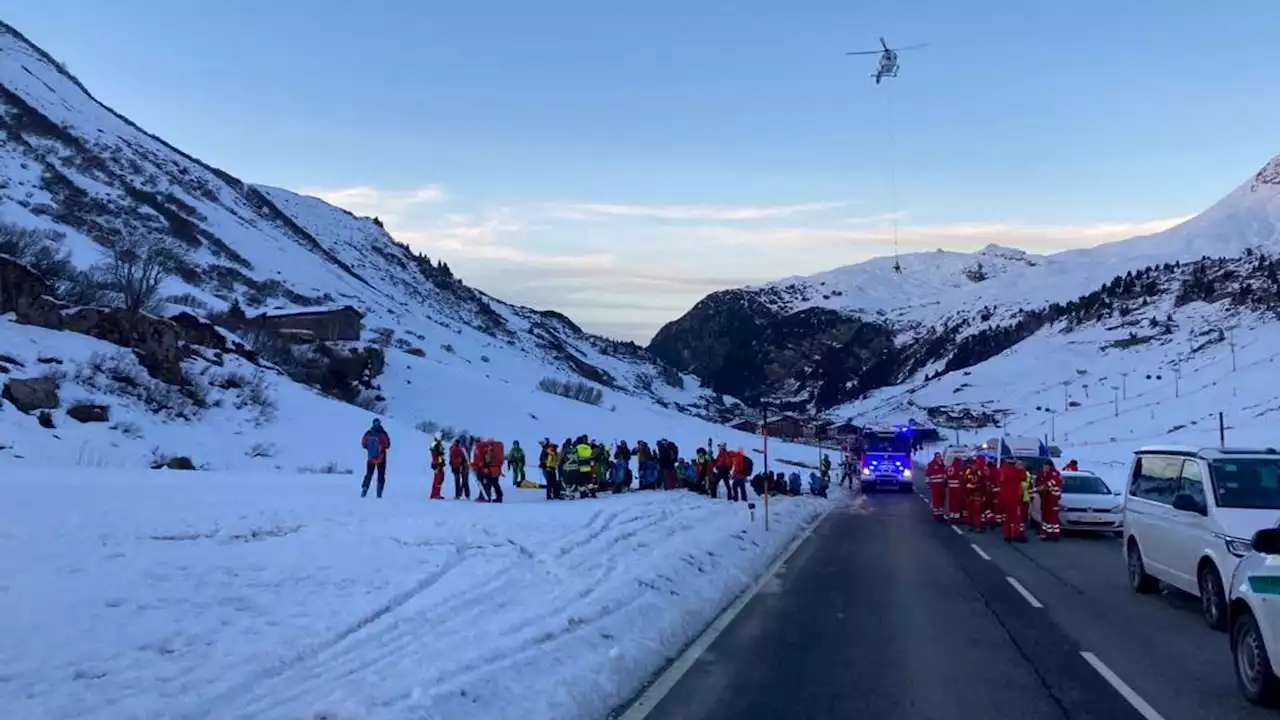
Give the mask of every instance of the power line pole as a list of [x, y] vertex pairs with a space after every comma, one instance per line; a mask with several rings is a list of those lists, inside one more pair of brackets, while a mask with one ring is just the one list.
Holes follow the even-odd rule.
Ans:
[[1114, 416], [1118, 417], [1119, 411], [1120, 389], [1118, 386], [1110, 386], [1113, 391]]
[[1176, 365], [1174, 370], [1175, 380], [1175, 398], [1180, 397], [1180, 382], [1181, 372], [1180, 365]]
[[1236, 347], [1234, 340], [1234, 330], [1230, 330], [1228, 334], [1230, 351], [1231, 351], [1232, 369], [1233, 373], [1237, 370]]
[[1071, 383], [1070, 379], [1063, 382], [1064, 396], [1064, 411], [1069, 410], [1069, 388]]
[[1121, 372], [1122, 382], [1122, 393], [1123, 399], [1127, 400], [1127, 377], [1131, 372]]

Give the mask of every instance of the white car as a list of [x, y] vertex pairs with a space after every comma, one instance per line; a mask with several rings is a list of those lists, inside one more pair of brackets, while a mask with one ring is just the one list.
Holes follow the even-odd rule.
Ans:
[[1203, 618], [1213, 629], [1227, 629], [1227, 596], [1224, 579], [1232, 579], [1238, 561], [1250, 552], [1252, 535], [1259, 530], [1275, 527], [1280, 519], [1280, 452], [1272, 448], [1237, 449], [1158, 446], [1136, 450], [1125, 494], [1123, 536], [1128, 577], [1132, 588], [1142, 594], [1156, 591], [1161, 581], [1200, 598]]
[[[1060, 473], [1063, 481], [1062, 492], [1059, 503], [1059, 525], [1062, 530], [1100, 532], [1120, 534], [1123, 527], [1123, 497], [1096, 474], [1084, 471], [1066, 471]], [[1031, 501], [1029, 508], [1030, 519], [1038, 526], [1042, 523], [1040, 501]]]
[[1237, 683], [1243, 695], [1252, 703], [1269, 706], [1280, 704], [1280, 667], [1269, 649], [1280, 647], [1280, 538], [1280, 528], [1259, 530], [1251, 540], [1252, 552], [1238, 563], [1230, 585], [1228, 624]]

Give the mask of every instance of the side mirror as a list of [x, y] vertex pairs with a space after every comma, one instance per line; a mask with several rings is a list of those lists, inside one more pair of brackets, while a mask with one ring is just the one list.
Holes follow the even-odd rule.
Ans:
[[1173, 498], [1172, 507], [1176, 510], [1194, 513], [1207, 517], [1207, 509], [1204, 504], [1200, 502], [1190, 494], [1184, 493], [1179, 493]]
[[1280, 529], [1271, 528], [1256, 531], [1251, 540], [1251, 548], [1257, 553], [1269, 555], [1280, 555]]

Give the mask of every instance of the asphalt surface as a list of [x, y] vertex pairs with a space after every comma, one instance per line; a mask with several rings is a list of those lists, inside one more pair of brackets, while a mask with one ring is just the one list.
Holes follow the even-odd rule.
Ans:
[[1048, 615], [1075, 640], [1093, 652], [1167, 720], [1278, 720], [1280, 713], [1248, 704], [1236, 688], [1228, 635], [1209, 629], [1202, 619], [1197, 598], [1167, 588], [1160, 595], [1140, 596], [1128, 586], [1121, 541], [1108, 537], [1082, 535], [1066, 536], [1057, 543], [1040, 543], [1033, 536], [1025, 546], [1005, 545], [996, 534], [967, 537], [991, 556], [992, 562], [1017, 579], [1043, 604]]
[[[917, 494], [884, 494], [861, 497], [829, 514], [776, 575], [744, 608], [651, 711], [646, 720], [758, 720], [838, 718], [936, 720], [976, 720], [1064, 718], [1139, 720], [1136, 709], [1079, 654], [1083, 648], [1046, 607], [1036, 608], [1009, 582], [1003, 566], [976, 553], [967, 539], [934, 522]], [[1111, 564], [1123, 584], [1123, 566], [1116, 561]], [[1169, 677], [1172, 684], [1192, 681], [1194, 677]], [[1209, 712], [1197, 718], [1236, 717]], [[1064, 606], [1075, 599], [1059, 589], [1063, 602]]]

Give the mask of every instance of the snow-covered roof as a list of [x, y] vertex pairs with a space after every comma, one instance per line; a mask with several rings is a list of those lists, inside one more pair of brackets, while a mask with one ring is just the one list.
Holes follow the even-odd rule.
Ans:
[[277, 318], [304, 315], [321, 315], [347, 311], [352, 312], [362, 317], [365, 315], [352, 305], [339, 305], [337, 306], [314, 306], [265, 311], [259, 316]]

